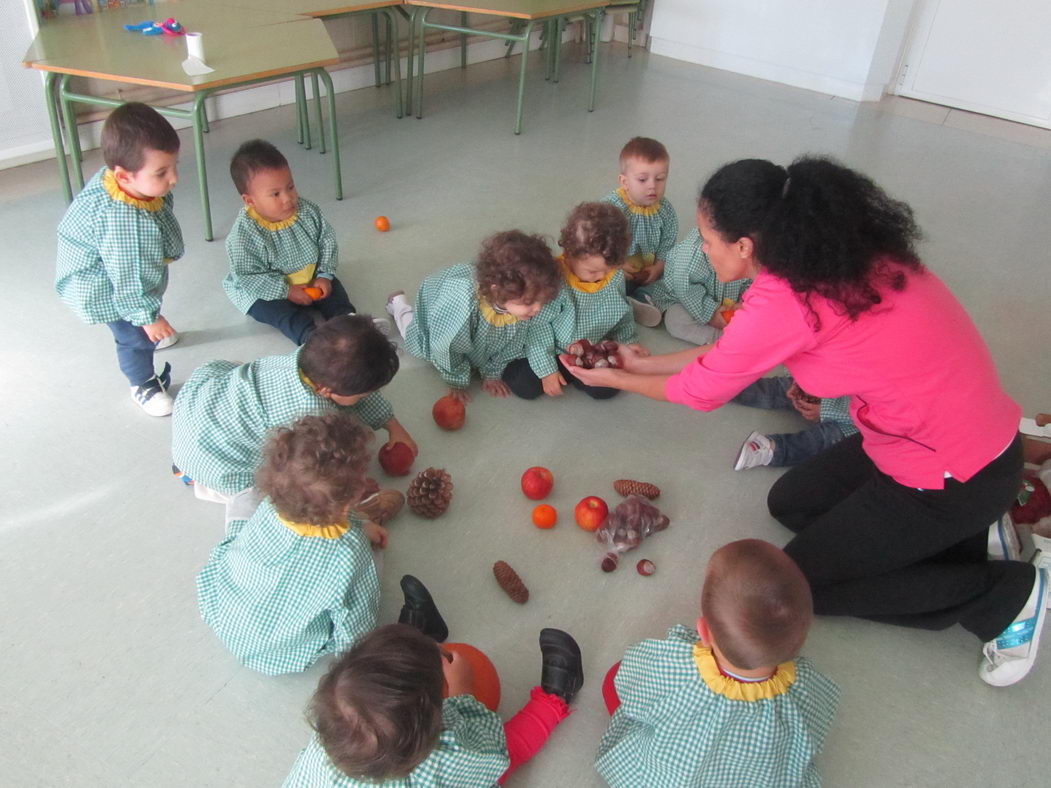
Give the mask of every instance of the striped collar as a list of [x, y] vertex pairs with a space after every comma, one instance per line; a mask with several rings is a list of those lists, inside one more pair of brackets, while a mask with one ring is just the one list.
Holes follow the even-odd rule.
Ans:
[[650, 206], [642, 206], [632, 201], [623, 187], [619, 187], [616, 193], [624, 203], [630, 212], [637, 215], [650, 217], [658, 214], [660, 210], [663, 199], [658, 201]]
[[299, 216], [298, 211], [287, 219], [279, 222], [273, 222], [266, 219], [259, 214], [255, 209], [250, 206], [245, 206], [245, 213], [252, 219], [262, 228], [272, 231], [276, 231], [286, 229], [294, 225], [297, 221]]
[[608, 285], [619, 269], [615, 267], [610, 270], [602, 279], [596, 282], [584, 282], [575, 275], [566, 263], [563, 255], [556, 258], [562, 267], [565, 280], [570, 287], [578, 291], [588, 293], [595, 293], [600, 291]]
[[325, 525], [320, 525], [301, 523], [289, 520], [278, 514], [278, 519], [282, 525], [298, 535], [310, 538], [339, 539], [350, 529], [349, 523], [336, 523]]
[[711, 691], [732, 700], [752, 702], [765, 699], [770, 699], [787, 693], [796, 680], [796, 667], [793, 661], [784, 662], [777, 666], [774, 675], [764, 681], [752, 682], [739, 681], [722, 673], [710, 649], [698, 642], [693, 648], [693, 657], [700, 676]]
[[155, 197], [145, 200], [134, 197], [121, 189], [112, 170], [107, 168], [103, 174], [102, 184], [108, 194], [113, 200], [124, 203], [132, 207], [158, 213], [163, 207], [163, 197]]

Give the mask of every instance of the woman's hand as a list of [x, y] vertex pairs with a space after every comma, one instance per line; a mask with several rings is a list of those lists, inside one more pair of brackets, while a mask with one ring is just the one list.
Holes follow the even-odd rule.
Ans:
[[621, 371], [613, 368], [588, 369], [573, 365], [576, 361], [576, 357], [561, 353], [559, 360], [569, 373], [588, 386], [616, 387], [614, 383]]

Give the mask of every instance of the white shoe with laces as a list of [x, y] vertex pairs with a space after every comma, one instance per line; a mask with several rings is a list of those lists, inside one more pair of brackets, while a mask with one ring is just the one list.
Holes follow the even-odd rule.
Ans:
[[1049, 587], [1048, 570], [1041, 568], [1039, 550], [1031, 562], [1037, 567], [1035, 581], [1030, 595], [1025, 604], [1012, 623], [996, 638], [984, 644], [978, 672], [981, 679], [992, 686], [1003, 687], [1016, 683], [1026, 676], [1034, 664], [1046, 615]]
[[742, 446], [734, 466], [735, 471], [743, 470], [761, 466], [769, 465], [773, 457], [773, 442], [766, 436], [757, 432], [752, 432]]
[[167, 416], [172, 413], [174, 400], [168, 393], [160, 378], [156, 374], [142, 385], [130, 387], [131, 398], [149, 415], [160, 417]]

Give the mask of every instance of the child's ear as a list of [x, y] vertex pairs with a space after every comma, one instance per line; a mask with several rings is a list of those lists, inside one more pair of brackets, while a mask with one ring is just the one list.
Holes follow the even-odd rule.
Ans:
[[243, 202], [246, 207], [254, 207], [254, 202], [252, 198], [249, 194], [245, 194], [241, 194]]
[[705, 618], [702, 616], [697, 619], [696, 626], [700, 640], [703, 645], [710, 647], [712, 643], [710, 630], [708, 626]]
[[626, 188], [628, 183], [628, 179], [625, 173], [620, 173], [618, 177], [619, 184], [621, 187]]
[[739, 254], [742, 259], [748, 259], [754, 257], [754, 241], [749, 237], [745, 236], [738, 239], [737, 244], [737, 249]]
[[115, 165], [113, 168], [114, 177], [121, 186], [128, 186], [134, 175], [134, 173], [119, 165]]

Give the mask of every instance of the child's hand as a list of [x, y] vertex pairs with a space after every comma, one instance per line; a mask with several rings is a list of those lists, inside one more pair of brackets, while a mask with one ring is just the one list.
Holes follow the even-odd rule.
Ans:
[[324, 277], [316, 277], [312, 285], [321, 291], [321, 297], [317, 300], [322, 300], [328, 297], [332, 290], [332, 283], [331, 279]]
[[313, 303], [313, 299], [305, 291], [304, 285], [289, 285], [288, 290], [288, 300], [299, 305], [308, 306]]
[[632, 269], [630, 263], [626, 263], [619, 266], [626, 280], [630, 282], [638, 282], [638, 272]]
[[637, 284], [644, 285], [652, 283], [658, 280], [662, 276], [665, 266], [665, 261], [656, 261], [651, 265], [641, 270], [638, 276], [635, 280]]
[[791, 399], [792, 406], [807, 420], [813, 422], [818, 422], [820, 419], [820, 403], [811, 403], [801, 398]]
[[380, 549], [386, 549], [388, 541], [388, 530], [383, 526], [377, 524], [371, 521], [364, 521], [362, 525], [363, 530], [372, 545]]
[[457, 652], [446, 651], [442, 649], [443, 658], [442, 665], [447, 687], [447, 697], [454, 697], [460, 695], [469, 694], [473, 683], [473, 671], [467, 659]]
[[418, 446], [410, 435], [396, 418], [391, 418], [384, 427], [388, 433], [388, 440], [386, 446], [389, 447], [396, 443], [403, 443], [411, 449], [414, 457], [418, 455]]
[[163, 316], [158, 315], [157, 320], [153, 323], [142, 326], [149, 340], [155, 343], [176, 333], [175, 330]]
[[499, 379], [487, 379], [482, 382], [482, 389], [493, 396], [502, 398], [510, 395], [511, 391], [508, 385]]
[[469, 403], [471, 399], [469, 392], [465, 389], [455, 388], [449, 388], [449, 396], [456, 400], [465, 404]]
[[723, 329], [727, 326], [727, 322], [723, 316], [721, 309], [717, 309], [710, 320], [708, 322], [709, 325], [718, 329]]
[[541, 380], [544, 392], [547, 396], [561, 396], [563, 393], [563, 388], [567, 383], [561, 372], [556, 372], [543, 377]]

